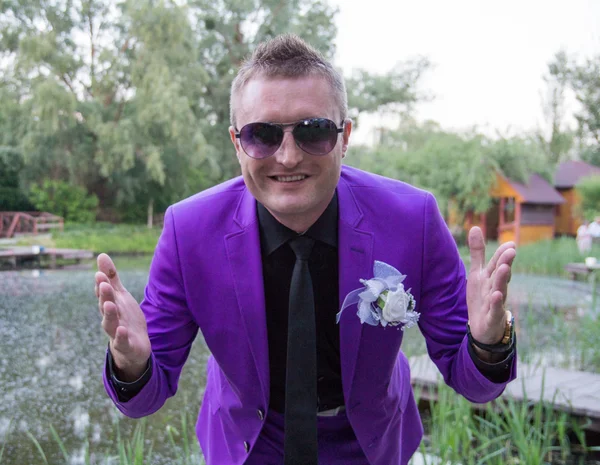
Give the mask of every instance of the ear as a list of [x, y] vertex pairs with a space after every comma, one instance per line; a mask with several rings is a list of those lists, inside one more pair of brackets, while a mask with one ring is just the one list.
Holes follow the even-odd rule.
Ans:
[[233, 126], [230, 126], [229, 129], [230, 138], [235, 148], [236, 154], [236, 156], [238, 160], [239, 163], [242, 149], [239, 140], [236, 136], [236, 132]]
[[342, 149], [342, 157], [346, 157], [346, 152], [348, 148], [349, 144], [350, 135], [352, 131], [352, 127], [353, 121], [349, 118], [348, 118], [344, 120], [343, 142]]

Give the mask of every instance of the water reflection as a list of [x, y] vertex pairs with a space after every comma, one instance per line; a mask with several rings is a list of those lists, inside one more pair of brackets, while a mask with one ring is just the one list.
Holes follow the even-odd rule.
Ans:
[[[50, 464], [64, 462], [57, 444], [51, 436], [50, 425], [54, 427], [76, 463], [83, 463], [86, 442], [90, 444], [90, 450], [101, 451], [99, 457], [116, 454], [114, 449], [117, 423], [123, 436], [127, 438], [136, 422], [122, 416], [114, 407], [104, 392], [101, 376], [107, 340], [100, 327], [100, 318], [93, 290], [93, 269], [85, 271], [44, 271], [36, 275], [29, 271], [0, 273], [0, 441], [6, 444], [2, 465], [43, 463], [32, 441], [27, 439], [26, 432], [30, 432], [40, 443]], [[165, 446], [164, 428], [167, 423], [177, 423], [181, 411], [198, 411], [205, 380], [204, 366], [208, 355], [200, 336], [194, 346], [181, 378], [179, 394], [158, 413], [152, 416], [147, 425], [148, 437], [153, 439], [157, 464], [167, 463], [161, 451]], [[121, 270], [122, 280], [137, 299], [141, 298], [148, 273], [144, 270], [127, 269]]]
[[[69, 453], [72, 464], [85, 463], [85, 458], [91, 455], [93, 463], [103, 463], [106, 454], [115, 455], [117, 426], [123, 437], [130, 437], [135, 421], [127, 419], [116, 410], [104, 392], [101, 375], [107, 340], [100, 327], [100, 318], [93, 290], [93, 269], [82, 271], [2, 272], [0, 278], [0, 444], [6, 443], [2, 465], [43, 463], [33, 443], [25, 434], [29, 431], [40, 443], [47, 456], [48, 463], [65, 463], [59, 448], [49, 431], [52, 424]], [[518, 317], [520, 328], [519, 342], [521, 355], [526, 353], [531, 346], [550, 347], [554, 344], [552, 320], [548, 316], [547, 305], [564, 310], [571, 320], [577, 320], [589, 302], [589, 287], [553, 278], [514, 276], [511, 286], [510, 302]], [[167, 464], [170, 450], [165, 432], [166, 424], [179, 426], [180, 412], [198, 412], [205, 381], [205, 365], [208, 353], [200, 335], [182, 372], [179, 393], [147, 422], [146, 437], [153, 442], [153, 464]], [[117, 262], [123, 282], [137, 299], [141, 298], [147, 277], [148, 258], [141, 258], [130, 264]], [[403, 348], [408, 354], [424, 353], [423, 339], [416, 331], [407, 333]]]

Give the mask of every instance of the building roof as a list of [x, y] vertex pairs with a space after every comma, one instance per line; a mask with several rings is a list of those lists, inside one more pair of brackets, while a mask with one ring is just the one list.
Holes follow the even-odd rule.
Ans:
[[581, 178], [593, 175], [600, 175], [600, 168], [582, 161], [570, 160], [559, 164], [556, 169], [554, 176], [554, 186], [557, 188], [570, 188], [575, 186]]
[[523, 203], [546, 204], [553, 204], [551, 205], [561, 204], [565, 202], [564, 198], [553, 188], [551, 184], [538, 174], [531, 174], [526, 185], [507, 179], [508, 183], [514, 188], [523, 199]]

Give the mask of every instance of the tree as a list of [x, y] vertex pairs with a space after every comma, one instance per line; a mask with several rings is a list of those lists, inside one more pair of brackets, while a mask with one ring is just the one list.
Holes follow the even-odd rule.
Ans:
[[[9, 106], [10, 99], [15, 118], [0, 119], [1, 143], [18, 148], [23, 155], [26, 186], [48, 179], [67, 181], [97, 195], [103, 208], [115, 206], [129, 217], [148, 216], [149, 223], [155, 208], [162, 209], [174, 201], [240, 172], [228, 135], [229, 117], [229, 91], [237, 66], [261, 42], [283, 32], [297, 33], [331, 59], [335, 50], [335, 10], [323, 0], [190, 0], [186, 1], [162, 0], [81, 0], [20, 0], [0, 3], [0, 66], [5, 73], [0, 85], [0, 104]], [[420, 99], [414, 88], [426, 64], [422, 61], [413, 66], [400, 67], [385, 76], [369, 76], [366, 72], [350, 79], [351, 103], [354, 112], [373, 111], [396, 104], [413, 104]]]
[[348, 103], [350, 116], [355, 120], [356, 125], [359, 121], [359, 114], [364, 112], [368, 113], [381, 112], [398, 114], [403, 113], [409, 114], [416, 103], [429, 99], [426, 95], [419, 91], [418, 84], [422, 76], [430, 67], [430, 62], [425, 58], [421, 58], [403, 63], [397, 63], [391, 71], [382, 75], [375, 75], [361, 69], [354, 71], [351, 77], [346, 80], [348, 95]]
[[600, 176], [584, 177], [576, 186], [576, 190], [581, 198], [581, 203], [579, 207], [583, 215], [586, 219], [591, 220], [600, 214]]
[[539, 173], [549, 180], [553, 172], [544, 153], [536, 138], [523, 136], [509, 138], [489, 139], [475, 132], [456, 133], [445, 131], [435, 122], [429, 121], [419, 124], [410, 119], [406, 119], [397, 130], [383, 133], [380, 144], [372, 148], [364, 147], [352, 152], [349, 162], [361, 168], [404, 181], [432, 192], [436, 197], [442, 213], [448, 214], [451, 203], [460, 219], [470, 211], [477, 213], [486, 212], [492, 203], [489, 193], [498, 172], [516, 181], [527, 182], [531, 173]]
[[383, 134], [381, 143], [372, 149], [360, 150], [357, 161], [350, 161], [361, 168], [404, 181], [428, 190], [434, 194], [443, 213], [447, 214], [451, 200], [461, 215], [471, 210], [478, 212], [485, 211], [489, 208], [490, 202], [488, 191], [495, 177], [495, 162], [486, 156], [482, 136], [474, 133], [458, 134], [444, 131], [437, 123], [429, 121], [419, 125], [409, 120], [403, 123], [397, 131], [391, 131]]
[[573, 145], [574, 134], [569, 128], [565, 127], [565, 92], [568, 86], [568, 58], [565, 52], [560, 52], [555, 55], [554, 59], [548, 66], [548, 73], [542, 78], [546, 84], [546, 95], [543, 99], [543, 107], [544, 115], [548, 124], [548, 131], [538, 130], [538, 139], [544, 150], [550, 163], [554, 166], [564, 159], [568, 157], [568, 153]]
[[[89, 0], [81, 2], [42, 0], [25, 0], [2, 4], [0, 25], [3, 59], [11, 64], [7, 69], [18, 92], [23, 119], [20, 129], [22, 137], [16, 142], [22, 151], [26, 167], [26, 178], [29, 184], [48, 179], [68, 181], [98, 194], [104, 206], [112, 204], [138, 204], [143, 198], [152, 207], [155, 196], [167, 196], [171, 200], [193, 190], [188, 184], [190, 172], [205, 160], [208, 152], [201, 150], [205, 144], [193, 108], [206, 78], [197, 57], [198, 51], [185, 9], [168, 0], [119, 3]], [[4, 93], [8, 92], [6, 82], [3, 87]]]
[[583, 159], [593, 164], [600, 165], [600, 55], [579, 62], [574, 59], [568, 58], [563, 54], [557, 54], [553, 63], [550, 64], [550, 75], [555, 78], [557, 82], [565, 82], [574, 93], [579, 106], [575, 114], [578, 125], [579, 148]]
[[504, 137], [495, 140], [487, 139], [485, 142], [485, 149], [486, 155], [503, 174], [510, 179], [522, 183], [526, 183], [530, 175], [534, 173], [539, 174], [552, 184], [554, 171], [554, 165], [550, 160], [552, 155], [547, 153], [544, 149], [545, 148], [536, 137], [525, 135], [520, 136]]

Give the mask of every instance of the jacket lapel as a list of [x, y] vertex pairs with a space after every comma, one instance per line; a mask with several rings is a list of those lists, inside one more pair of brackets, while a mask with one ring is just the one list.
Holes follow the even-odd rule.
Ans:
[[264, 401], [268, 403], [269, 393], [268, 344], [266, 320], [263, 275], [259, 232], [255, 198], [245, 189], [234, 216], [234, 220], [241, 230], [228, 235], [225, 238], [229, 264], [232, 274], [244, 335], [248, 340], [260, 382]]
[[[361, 287], [360, 280], [372, 277], [373, 271], [373, 234], [366, 231], [359, 230], [358, 226], [363, 217], [352, 191], [342, 177], [338, 185], [339, 209], [338, 240], [339, 262], [339, 296], [340, 306], [349, 292]], [[356, 306], [346, 308], [342, 314], [340, 321], [340, 345], [342, 372], [342, 379], [345, 401], [349, 408], [354, 407], [348, 404], [358, 353], [363, 327], [356, 313]]]

